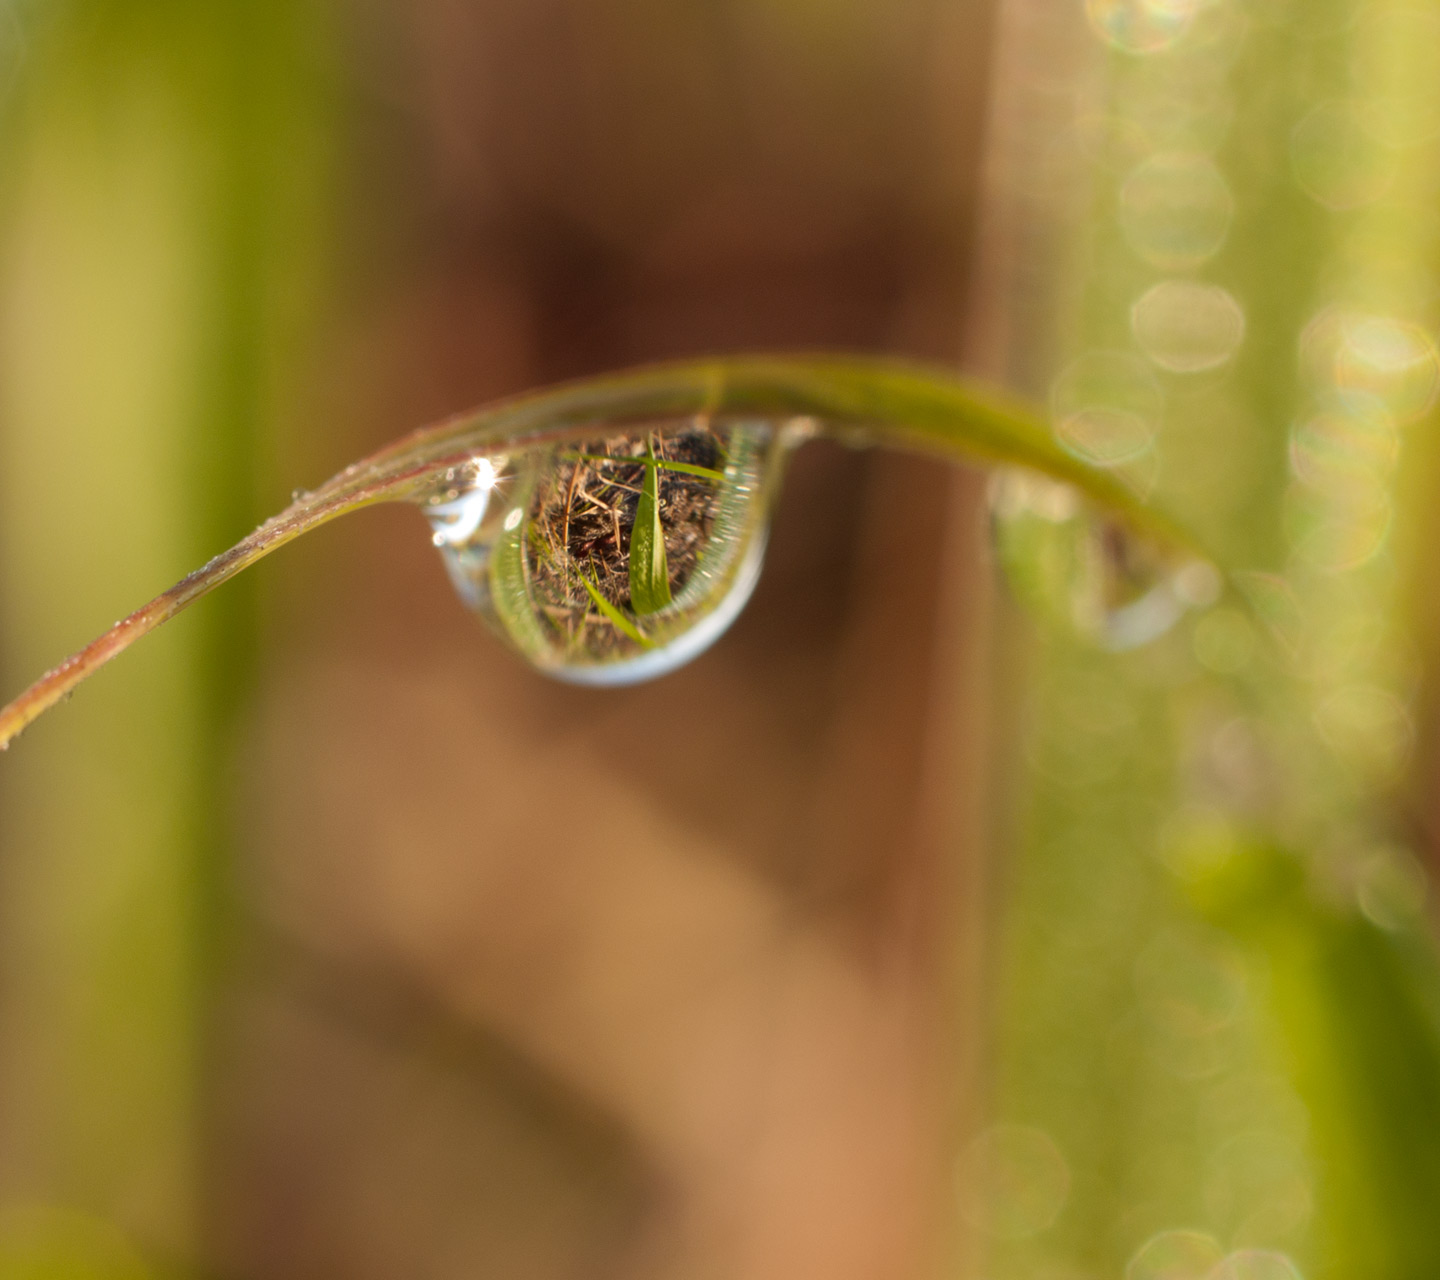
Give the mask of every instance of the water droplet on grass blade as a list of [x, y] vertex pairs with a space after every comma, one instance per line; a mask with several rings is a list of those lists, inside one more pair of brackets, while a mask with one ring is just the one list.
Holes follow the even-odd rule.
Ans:
[[1188, 609], [1213, 603], [1220, 591], [1219, 576], [1211, 566], [1192, 556], [1182, 556], [1136, 535], [1114, 519], [1095, 511], [1075, 490], [1032, 472], [1008, 471], [997, 474], [990, 495], [997, 555], [1014, 594], [1039, 617], [1110, 652], [1139, 648], [1167, 633]]
[[697, 656], [724, 632], [743, 608], [759, 576], [772, 500], [789, 437], [766, 422], [697, 419], [598, 427], [583, 437], [519, 453], [475, 458], [455, 479], [444, 481], [422, 506], [460, 598], [533, 664], [559, 679], [590, 685], [621, 685], [660, 676]]

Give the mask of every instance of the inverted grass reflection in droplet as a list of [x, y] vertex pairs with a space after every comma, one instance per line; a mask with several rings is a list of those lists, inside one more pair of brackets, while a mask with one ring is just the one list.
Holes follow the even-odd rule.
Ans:
[[570, 682], [613, 686], [646, 679], [680, 666], [710, 646], [738, 616], [758, 579], [782, 445], [780, 433], [765, 423], [718, 422], [704, 417], [677, 423], [652, 423], [507, 458], [480, 458], [470, 467], [469, 484], [440, 490], [424, 506], [453, 583], [464, 602], [542, 671]]

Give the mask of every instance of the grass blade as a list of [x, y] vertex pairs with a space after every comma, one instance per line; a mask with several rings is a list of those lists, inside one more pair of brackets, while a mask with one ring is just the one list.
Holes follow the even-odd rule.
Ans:
[[1117, 476], [1084, 463], [1058, 446], [1041, 415], [947, 371], [867, 358], [759, 356], [669, 364], [572, 383], [485, 408], [413, 433], [351, 466], [128, 617], [43, 676], [0, 711], [0, 750], [40, 715], [133, 642], [262, 557], [304, 533], [339, 516], [382, 501], [417, 501], [433, 488], [444, 471], [482, 454], [593, 438], [595, 427], [708, 413], [743, 414], [778, 421], [806, 417], [833, 428], [865, 432], [873, 441], [969, 461], [1030, 467], [1071, 485], [1148, 535], [1189, 549], [1197, 544], [1177, 523], [1136, 496]]
[[652, 441], [647, 441], [645, 474], [641, 493], [638, 500], [629, 553], [629, 573], [632, 609], [638, 615], [654, 614], [671, 604], [668, 563], [660, 514], [658, 470]]

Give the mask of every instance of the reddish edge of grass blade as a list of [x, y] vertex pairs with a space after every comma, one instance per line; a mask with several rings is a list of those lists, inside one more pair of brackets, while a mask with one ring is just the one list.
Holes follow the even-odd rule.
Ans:
[[656, 366], [569, 384], [503, 402], [412, 433], [350, 467], [122, 621], [43, 676], [0, 711], [0, 751], [29, 724], [132, 643], [271, 551], [335, 517], [378, 502], [418, 500], [435, 487], [446, 471], [479, 455], [585, 439], [599, 428], [722, 412], [779, 421], [798, 416], [861, 432], [874, 441], [965, 460], [1031, 467], [1077, 487], [1092, 499], [1166, 542], [1192, 547], [1193, 543], [1175, 524], [1132, 494], [1114, 477], [1074, 459], [1057, 446], [1044, 421], [1029, 410], [947, 371], [870, 358], [803, 355], [736, 357]]
[[311, 529], [346, 512], [387, 498], [386, 485], [378, 485], [374, 491], [327, 497], [324, 491], [298, 502], [122, 620], [34, 682], [29, 688], [0, 710], [0, 750], [5, 750], [13, 739], [44, 712], [66, 697], [76, 686], [139, 639], [260, 558]]

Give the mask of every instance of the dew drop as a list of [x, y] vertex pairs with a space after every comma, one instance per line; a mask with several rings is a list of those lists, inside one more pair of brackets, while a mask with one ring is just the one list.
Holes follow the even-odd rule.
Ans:
[[1190, 608], [1212, 604], [1218, 594], [1217, 574], [1210, 566], [1192, 557], [1180, 557], [1137, 535], [1087, 505], [1072, 489], [1028, 471], [999, 472], [990, 492], [996, 553], [1014, 595], [1042, 621], [1106, 650], [1117, 652], [1140, 648], [1168, 632]]
[[509, 456], [478, 457], [421, 503], [453, 583], [462, 601], [535, 666], [558, 679], [586, 685], [625, 685], [665, 674], [704, 652], [738, 616], [758, 580], [767, 535], [769, 514], [784, 455], [799, 437], [767, 422], [698, 419], [599, 426], [582, 436]]

